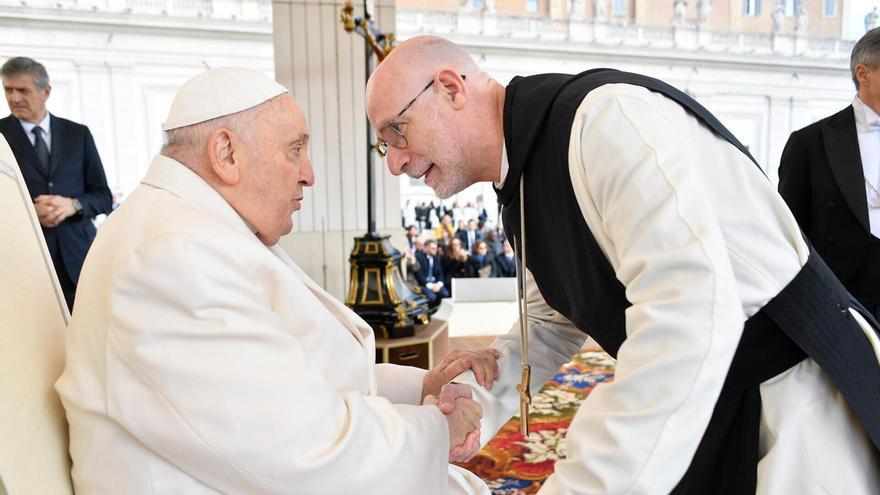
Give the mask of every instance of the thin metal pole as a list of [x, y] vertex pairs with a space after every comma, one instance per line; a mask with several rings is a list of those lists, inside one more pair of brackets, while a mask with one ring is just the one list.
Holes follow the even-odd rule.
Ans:
[[[375, 193], [374, 195], [375, 182], [373, 166], [374, 161], [373, 146], [373, 139], [371, 126], [368, 118], [366, 123], [367, 167], [367, 204], [368, 236], [376, 232], [375, 213]], [[372, 72], [372, 50], [369, 44], [365, 43], [365, 63], [366, 79], [368, 80]], [[364, 12], [365, 18], [369, 22], [369, 15], [367, 11], [367, 5], [365, 0], [364, 5]], [[365, 24], [365, 29], [369, 29], [369, 25], [367, 21]]]
[[[526, 272], [527, 268], [526, 251], [526, 235], [524, 206], [524, 170], [521, 175], [519, 188], [520, 196], [520, 240], [520, 248], [518, 252], [522, 267], [519, 262], [515, 264], [519, 297], [518, 299], [520, 315], [519, 321], [520, 325], [521, 349], [521, 382], [517, 387], [520, 398], [520, 413], [521, 421], [520, 430], [523, 437], [527, 437], [529, 433], [529, 406], [531, 402], [530, 389], [530, 365], [528, 361], [528, 298], [526, 288]], [[516, 239], [514, 239], [514, 247], [516, 250]]]

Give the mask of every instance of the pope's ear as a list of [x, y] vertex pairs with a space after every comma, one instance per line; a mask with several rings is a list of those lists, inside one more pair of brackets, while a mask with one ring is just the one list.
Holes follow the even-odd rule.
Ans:
[[233, 133], [226, 129], [221, 128], [210, 133], [207, 140], [209, 163], [212, 170], [221, 181], [229, 185], [234, 185], [239, 182], [241, 175], [239, 155], [240, 140]]

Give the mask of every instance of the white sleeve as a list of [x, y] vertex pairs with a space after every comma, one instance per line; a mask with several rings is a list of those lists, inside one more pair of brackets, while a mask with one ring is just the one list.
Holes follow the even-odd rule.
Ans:
[[[526, 285], [528, 293], [529, 311], [528, 339], [529, 361], [531, 368], [530, 389], [533, 394], [566, 362], [572, 358], [586, 342], [588, 336], [568, 320], [547, 305], [540, 293], [530, 272], [526, 271]], [[474, 398], [484, 410], [481, 425], [481, 445], [485, 445], [514, 414], [519, 412], [519, 393], [516, 387], [521, 381], [521, 343], [519, 323], [517, 319], [508, 334], [500, 336], [491, 346], [499, 351], [499, 378], [488, 391], [478, 384], [472, 372], [468, 371], [456, 378], [456, 382], [465, 383], [471, 386]]]
[[541, 493], [591, 494], [668, 493], [677, 484], [689, 465], [709, 421], [743, 329], [744, 317], [722, 232], [699, 174], [711, 173], [712, 157], [696, 156], [689, 140], [701, 137], [684, 135], [650, 98], [663, 98], [645, 91], [643, 97], [609, 94], [586, 97], [575, 117], [570, 155], [572, 181], [585, 219], [610, 260], [632, 306], [625, 311], [627, 338], [619, 350], [614, 382], [598, 385], [577, 412], [567, 435], [567, 459], [556, 464], [554, 477]]
[[[310, 356], [310, 348], [274, 314], [266, 292], [237, 253], [216, 248], [216, 241], [179, 236], [155, 239], [133, 254], [129, 269], [119, 274], [114, 284], [113, 325], [106, 343], [108, 415], [148, 448], [204, 484], [222, 493], [275, 494], [386, 493], [445, 493], [447, 482], [448, 426], [437, 407], [393, 404], [386, 398], [334, 387]], [[191, 271], [185, 278], [178, 275], [181, 259], [215, 260], [212, 270]], [[303, 311], [300, 325], [320, 324], [320, 320]]]
[[378, 395], [383, 396], [393, 403], [421, 405], [422, 382], [427, 370], [411, 366], [405, 366], [387, 363], [379, 363], [375, 367], [378, 385]]

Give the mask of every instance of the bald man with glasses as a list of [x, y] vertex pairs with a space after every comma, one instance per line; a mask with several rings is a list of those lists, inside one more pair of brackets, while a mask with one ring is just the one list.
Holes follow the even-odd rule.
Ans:
[[[423, 179], [443, 199], [478, 181], [493, 181], [503, 212], [504, 227], [525, 268], [529, 345], [520, 341], [518, 326], [495, 342], [502, 374], [491, 391], [473, 389], [484, 413], [481, 429], [484, 443], [514, 413], [527, 389], [535, 390], [591, 337], [617, 360], [615, 381], [598, 385], [583, 403], [566, 433], [567, 458], [559, 462], [539, 494], [673, 493], [678, 494], [880, 493], [880, 363], [876, 321], [846, 290], [801, 235], [795, 218], [746, 148], [713, 115], [686, 94], [656, 79], [609, 69], [595, 69], [579, 74], [546, 74], [514, 78], [505, 87], [480, 69], [464, 50], [443, 38], [421, 35], [398, 46], [373, 73], [367, 87], [367, 114], [383, 140], [389, 172]], [[528, 349], [528, 362], [520, 363], [520, 349]], [[520, 375], [531, 378], [519, 392]]]

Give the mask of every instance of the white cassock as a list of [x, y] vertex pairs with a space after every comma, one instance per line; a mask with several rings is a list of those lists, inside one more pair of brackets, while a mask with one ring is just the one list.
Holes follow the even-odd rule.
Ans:
[[90, 251], [80, 281], [75, 312], [67, 333], [67, 367], [56, 385], [68, 415], [74, 486], [78, 494], [321, 494], [406, 494], [489, 493], [483, 483], [470, 473], [448, 465], [448, 425], [436, 406], [419, 406], [424, 370], [375, 363], [374, 334], [364, 321], [309, 279], [278, 246], [265, 247], [224, 199], [184, 165], [159, 155], [139, 188], [107, 219]]
[[[775, 296], [798, 272], [809, 256], [795, 220], [777, 191], [745, 155], [706, 128], [674, 101], [641, 87], [613, 83], [589, 92], [575, 115], [569, 150], [570, 174], [582, 215], [625, 288], [631, 306], [626, 312], [627, 339], [620, 348], [614, 382], [598, 385], [581, 406], [567, 433], [567, 460], [560, 461], [539, 494], [667, 494], [683, 476], [706, 428], [746, 320]], [[872, 444], [838, 391], [812, 359], [808, 359], [761, 385], [762, 411], [757, 494], [880, 494], [880, 463]], [[533, 392], [584, 343], [585, 335], [545, 303], [529, 273], [530, 353]], [[458, 378], [474, 385], [473, 392], [485, 410], [482, 429], [484, 443], [517, 409], [521, 358], [517, 324], [510, 333], [492, 344], [501, 351], [501, 378], [489, 393], [476, 385], [471, 372]], [[541, 208], [525, 197], [525, 208]]]

